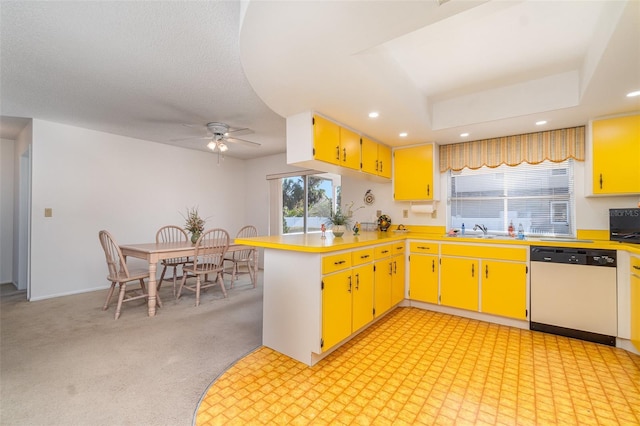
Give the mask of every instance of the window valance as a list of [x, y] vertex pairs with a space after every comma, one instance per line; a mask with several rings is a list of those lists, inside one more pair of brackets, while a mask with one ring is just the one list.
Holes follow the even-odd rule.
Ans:
[[496, 138], [439, 146], [440, 173], [449, 170], [458, 171], [464, 168], [477, 169], [483, 166], [497, 167], [503, 164], [514, 166], [523, 162], [535, 164], [548, 160], [555, 162], [559, 162], [572, 158], [578, 161], [584, 161], [585, 155], [585, 126], [568, 128]]

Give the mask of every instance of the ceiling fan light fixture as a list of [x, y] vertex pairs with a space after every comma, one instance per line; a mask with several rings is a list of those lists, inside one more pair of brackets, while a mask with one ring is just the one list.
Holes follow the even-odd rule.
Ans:
[[217, 143], [215, 141], [211, 140], [207, 145], [207, 147], [213, 151], [215, 151], [217, 146]]
[[218, 142], [218, 149], [222, 152], [224, 152], [228, 150], [228, 146], [223, 142]]

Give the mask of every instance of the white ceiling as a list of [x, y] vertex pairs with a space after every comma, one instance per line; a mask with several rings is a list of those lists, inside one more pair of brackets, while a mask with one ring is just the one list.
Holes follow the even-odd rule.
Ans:
[[[285, 117], [312, 109], [392, 146], [426, 142], [451, 143], [460, 141], [459, 133], [470, 132], [469, 140], [541, 130], [533, 122], [544, 119], [549, 129], [585, 124], [589, 119], [640, 110], [640, 97], [627, 98], [625, 93], [640, 89], [640, 1], [491, 1], [449, 0], [440, 6], [437, 0], [391, 1], [114, 2], [0, 2], [0, 137], [12, 139], [24, 123], [14, 117], [35, 118], [206, 151], [204, 140], [172, 141], [206, 134], [204, 127], [187, 127], [182, 124], [203, 125], [212, 120], [254, 130], [240, 137], [263, 144], [259, 149], [233, 144], [227, 155], [248, 158], [285, 151]], [[381, 116], [373, 121], [366, 115], [375, 109]], [[410, 135], [404, 139], [397, 136], [402, 130]]]

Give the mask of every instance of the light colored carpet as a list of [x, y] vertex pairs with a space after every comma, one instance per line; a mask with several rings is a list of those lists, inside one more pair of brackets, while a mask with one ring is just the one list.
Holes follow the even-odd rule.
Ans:
[[171, 285], [163, 286], [161, 294], [164, 305], [153, 319], [148, 317], [144, 300], [125, 303], [120, 320], [113, 320], [115, 304], [106, 311], [101, 310], [107, 290], [27, 303], [24, 293], [0, 297], [0, 422], [2, 426], [40, 425], [192, 425], [199, 400], [214, 379], [237, 360], [260, 345], [262, 338], [262, 277], [260, 273], [257, 289], [252, 287], [247, 276], [241, 277], [225, 300], [219, 288], [211, 288], [202, 294], [200, 307], [195, 308], [195, 294], [187, 293], [178, 301], [173, 300]]

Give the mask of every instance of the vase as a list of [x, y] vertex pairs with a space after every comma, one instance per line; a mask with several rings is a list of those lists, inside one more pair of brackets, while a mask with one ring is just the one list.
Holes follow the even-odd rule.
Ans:
[[346, 230], [346, 226], [344, 225], [333, 225], [332, 228], [332, 232], [335, 238], [336, 237], [342, 237], [344, 233]]
[[197, 233], [192, 233], [191, 237], [191, 241], [194, 245], [196, 243], [199, 238], [201, 234], [196, 232]]

